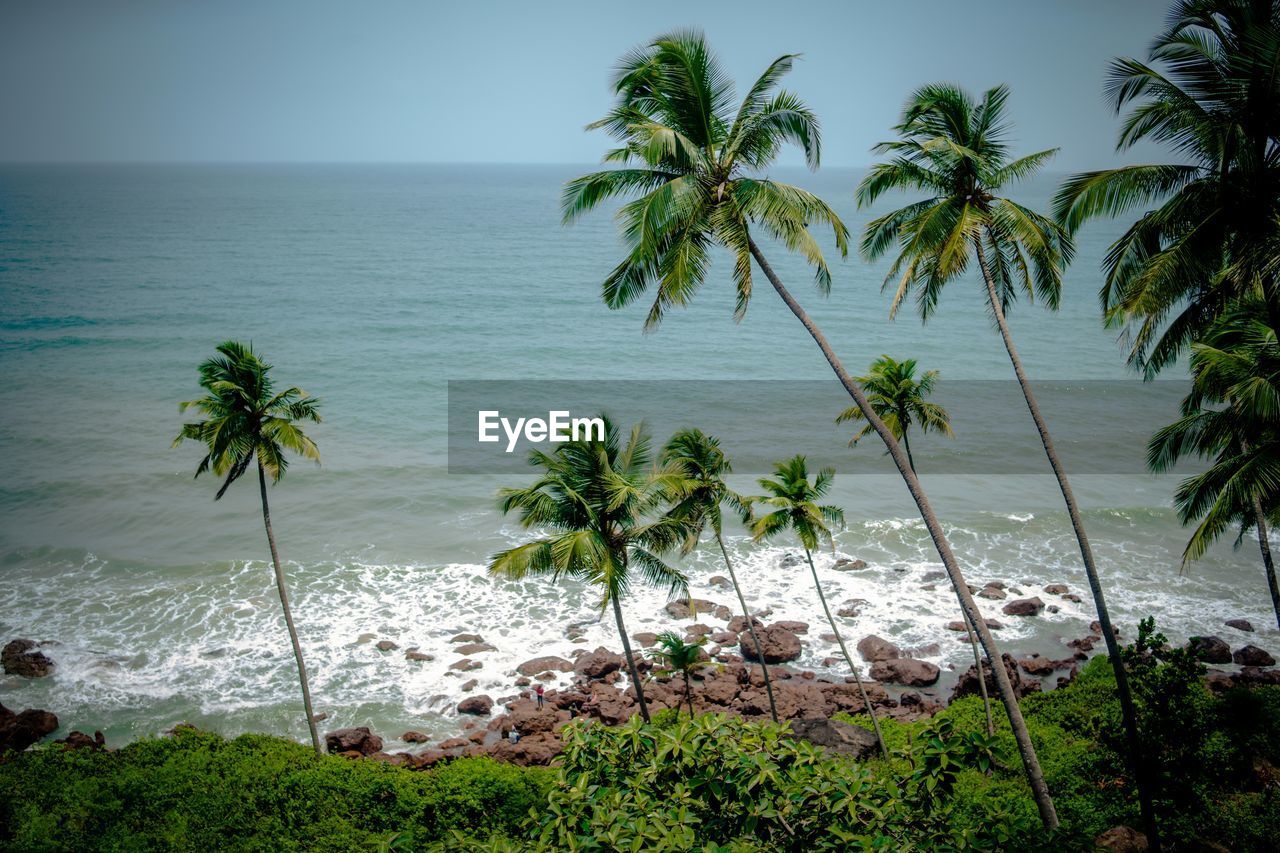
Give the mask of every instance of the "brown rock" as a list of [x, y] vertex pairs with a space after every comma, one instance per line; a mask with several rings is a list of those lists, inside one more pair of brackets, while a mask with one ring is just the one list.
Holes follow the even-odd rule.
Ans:
[[[1001, 658], [1012, 689], [1018, 698], [1040, 690], [1040, 682], [1024, 680], [1015, 660], [1007, 653], [1002, 653]], [[979, 688], [975, 668], [972, 664], [959, 678], [951, 694], [951, 701], [966, 695], [979, 695]], [[989, 661], [983, 660], [983, 675], [990, 695], [997, 696], [994, 680]]]
[[719, 620], [726, 621], [731, 620], [732, 614], [728, 608], [715, 602], [703, 599], [689, 599], [684, 598], [671, 601], [664, 608], [668, 615], [676, 619], [684, 619], [692, 617], [695, 607], [698, 614], [702, 615], [709, 613]]
[[[801, 653], [801, 643], [796, 634], [776, 625], [772, 625], [755, 631], [760, 644], [760, 650], [766, 664], [782, 663], [797, 659]], [[755, 646], [748, 631], [740, 635], [739, 649], [745, 660], [758, 661]]]
[[516, 669], [519, 674], [525, 676], [533, 676], [545, 671], [567, 672], [572, 671], [574, 667], [570, 661], [557, 656], [542, 656], [522, 662]]
[[422, 662], [427, 662], [432, 661], [435, 659], [433, 655], [415, 650], [406, 651], [405, 657], [407, 661]]
[[872, 678], [879, 681], [915, 687], [929, 686], [937, 682], [940, 674], [939, 667], [929, 662], [905, 658], [897, 658], [875, 662], [870, 670]]
[[1232, 659], [1234, 663], [1244, 666], [1267, 667], [1275, 665], [1276, 661], [1274, 657], [1266, 651], [1256, 645], [1247, 645], [1233, 652]]
[[640, 632], [632, 635], [632, 639], [643, 648], [649, 648], [656, 644], [658, 637], [656, 633], [650, 632]]
[[483, 664], [481, 662], [472, 660], [468, 658], [463, 658], [449, 665], [449, 669], [462, 672], [476, 670], [482, 668]]
[[807, 634], [810, 626], [807, 622], [787, 620], [780, 620], [772, 624], [776, 627], [779, 627], [797, 634]]
[[1006, 615], [1019, 616], [1034, 616], [1039, 614], [1044, 608], [1044, 602], [1038, 597], [1023, 599], [1017, 599], [1009, 602], [1002, 608], [1002, 612]]
[[594, 679], [602, 678], [611, 673], [620, 671], [626, 662], [622, 656], [609, 651], [603, 647], [599, 647], [593, 652], [580, 656], [574, 666], [575, 672], [584, 677]]
[[0, 704], [0, 755], [7, 751], [21, 751], [40, 740], [57, 729], [59, 724], [56, 715], [44, 710], [28, 709], [16, 714]]
[[1188, 648], [1197, 660], [1207, 663], [1217, 664], [1232, 663], [1232, 657], [1229, 646], [1222, 640], [1215, 636], [1200, 637], [1194, 636], [1189, 641]]
[[[739, 634], [747, 630], [748, 623], [746, 616], [734, 616], [729, 622], [727, 626], [727, 631]], [[752, 617], [751, 622], [756, 628], [760, 628], [764, 625], [758, 618]]]
[[1240, 618], [1226, 620], [1224, 623], [1225, 626], [1234, 628], [1241, 631], [1250, 632], [1255, 631], [1254, 627], [1249, 620]]
[[411, 730], [406, 732], [401, 736], [401, 740], [407, 743], [424, 743], [429, 742], [430, 738], [426, 733]]
[[399, 648], [397, 644], [390, 640], [381, 640], [375, 644], [375, 648], [379, 651], [383, 652], [387, 652], [395, 650]]
[[1127, 826], [1121, 825], [1108, 830], [1095, 837], [1094, 842], [1096, 847], [1105, 850], [1117, 851], [1117, 853], [1145, 853], [1148, 849], [1148, 841], [1144, 834]]
[[858, 641], [856, 648], [863, 659], [869, 662], [876, 662], [898, 658], [902, 655], [900, 648], [889, 641], [875, 635], [869, 635]]
[[464, 748], [470, 745], [470, 741], [465, 738], [459, 737], [455, 737], [440, 742], [437, 746], [438, 749], [446, 752], [451, 750]]
[[733, 587], [731, 580], [725, 576], [715, 575], [708, 579], [708, 584], [724, 591], [732, 591]]
[[383, 742], [380, 737], [372, 733], [368, 727], [355, 727], [335, 730], [325, 734], [326, 749], [331, 753], [341, 753], [354, 752], [364, 756], [369, 756], [382, 750]]
[[479, 642], [477, 643], [467, 643], [454, 649], [455, 653], [467, 656], [489, 651], [497, 651], [496, 647], [486, 643]]
[[798, 719], [791, 722], [791, 738], [805, 740], [827, 751], [847, 756], [855, 760], [862, 760], [874, 756], [878, 750], [878, 743], [874, 733], [864, 728], [841, 721], [826, 719]]
[[1069, 591], [1069, 587], [1067, 585], [1059, 583], [1054, 583], [1043, 586], [1042, 590], [1047, 594], [1064, 595]]
[[832, 569], [838, 571], [854, 571], [868, 568], [868, 563], [862, 559], [852, 558], [839, 558], [832, 564]]
[[5, 673], [30, 678], [47, 677], [53, 670], [55, 663], [42, 652], [37, 650], [37, 645], [33, 640], [19, 638], [11, 641], [0, 652], [0, 662]]
[[471, 633], [461, 633], [451, 637], [450, 644], [472, 643], [483, 642], [483, 638], [479, 635]]
[[491, 711], [494, 703], [491, 697], [485, 694], [469, 697], [458, 704], [457, 709], [459, 713], [483, 716], [488, 715]]
[[1007, 596], [1003, 589], [989, 585], [978, 591], [976, 594], [979, 597], [990, 600], [1004, 600]]
[[1047, 675], [1053, 671], [1056, 667], [1054, 661], [1037, 655], [1032, 656], [1018, 660], [1018, 665], [1027, 673], [1040, 676]]

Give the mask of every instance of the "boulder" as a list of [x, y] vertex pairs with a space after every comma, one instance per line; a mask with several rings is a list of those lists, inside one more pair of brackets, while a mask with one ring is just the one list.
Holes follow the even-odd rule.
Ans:
[[871, 669], [871, 677], [878, 681], [914, 687], [928, 686], [937, 682], [940, 674], [939, 667], [929, 662], [906, 658], [896, 658], [875, 662]]
[[486, 643], [481, 642], [464, 644], [454, 649], [455, 653], [467, 656], [489, 651], [497, 651], [496, 647]]
[[384, 743], [380, 737], [372, 733], [368, 727], [353, 727], [340, 729], [326, 733], [324, 737], [328, 753], [340, 753], [355, 752], [364, 756], [369, 756], [381, 751]]
[[648, 648], [654, 646], [657, 641], [657, 634], [652, 632], [639, 632], [632, 635], [632, 640], [643, 648]]
[[772, 623], [775, 627], [779, 627], [797, 634], [807, 634], [809, 629], [809, 623], [801, 621], [787, 620], [781, 620]]
[[1061, 594], [1063, 599], [1078, 604], [1083, 602], [1080, 596], [1074, 593], [1068, 593]]
[[487, 716], [491, 712], [494, 703], [491, 697], [485, 694], [469, 697], [458, 704], [457, 709], [459, 713], [481, 716]]
[[1145, 853], [1148, 849], [1148, 841], [1144, 834], [1130, 827], [1121, 825], [1112, 828], [1102, 833], [1094, 838], [1094, 844], [1098, 849], [1116, 851], [1116, 853]]
[[1234, 663], [1244, 666], [1267, 667], [1275, 665], [1276, 661], [1274, 657], [1266, 651], [1256, 645], [1247, 645], [1233, 652], [1232, 659]]
[[577, 674], [590, 679], [600, 679], [614, 672], [620, 671], [626, 662], [622, 656], [609, 651], [603, 647], [598, 647], [595, 651], [581, 656], [577, 660], [574, 669]]
[[719, 631], [711, 634], [711, 641], [719, 645], [734, 644], [738, 643], [738, 635], [730, 631]]
[[1008, 603], [1002, 608], [1002, 612], [1006, 615], [1017, 616], [1034, 616], [1039, 614], [1045, 607], [1044, 602], [1038, 597], [1023, 599], [1016, 599]]
[[[1031, 680], [1024, 680], [1016, 662], [1007, 652], [1001, 655], [1004, 667], [1014, 693], [1019, 698], [1040, 690], [1039, 682]], [[970, 665], [957, 681], [951, 695], [951, 701], [967, 695], [978, 695], [980, 692], [974, 665]], [[988, 660], [983, 660], [983, 674], [989, 695], [993, 697], [998, 696]]]
[[838, 559], [833, 563], [832, 568], [837, 571], [856, 571], [868, 568], [868, 563], [861, 559], [843, 557]]
[[5, 673], [30, 678], [47, 677], [53, 670], [55, 663], [37, 648], [37, 644], [32, 640], [19, 638], [11, 641], [0, 652], [0, 662]]
[[804, 562], [803, 558], [799, 555], [794, 553], [788, 553], [783, 556], [778, 563], [781, 568], [789, 568], [800, 565]]
[[518, 675], [527, 676], [533, 676], [546, 671], [561, 672], [568, 672], [574, 669], [573, 663], [561, 657], [555, 656], [542, 656], [522, 662], [517, 668]]
[[899, 647], [887, 640], [875, 635], [869, 635], [858, 641], [856, 648], [863, 659], [869, 662], [875, 662], [893, 659], [901, 657], [901, 651]]
[[405, 659], [409, 661], [420, 662], [427, 662], [432, 661], [435, 659], [433, 655], [415, 650], [408, 650], [405, 655]]
[[994, 586], [988, 585], [976, 593], [977, 596], [989, 600], [1004, 600], [1007, 596], [1003, 589]]
[[708, 579], [708, 584], [724, 591], [733, 591], [733, 586], [731, 580], [726, 576], [715, 575]]
[[[801, 643], [796, 634], [776, 625], [772, 625], [756, 631], [765, 663], [772, 664], [788, 662], [797, 659], [801, 653]], [[744, 631], [740, 636], [739, 648], [743, 657], [750, 661], [757, 661], [756, 650], [750, 634]]]
[[385, 652], [396, 650], [399, 648], [397, 644], [390, 640], [381, 640], [375, 644], [375, 647], [378, 651]]
[[563, 750], [562, 742], [553, 733], [523, 736], [515, 743], [505, 739], [494, 743], [487, 752], [495, 759], [520, 766], [548, 766]]
[[686, 633], [688, 636], [699, 637], [711, 634], [714, 630], [709, 626], [701, 623], [697, 623], [688, 627]]
[[1253, 632], [1255, 629], [1249, 620], [1241, 618], [1229, 619], [1224, 622], [1225, 626], [1234, 628], [1241, 631], [1248, 632]]
[[416, 744], [429, 742], [430, 738], [426, 733], [411, 730], [406, 732], [401, 736], [401, 740], [407, 743], [411, 743]]
[[483, 642], [483, 638], [479, 635], [471, 633], [459, 633], [452, 637], [450, 641], [451, 644], [472, 643]]
[[14, 713], [0, 704], [0, 755], [7, 751], [22, 751], [56, 730], [59, 724], [56, 715], [49, 711], [33, 709], [26, 709], [19, 713]]
[[880, 683], [864, 681], [862, 691], [856, 683], [822, 684], [820, 688], [828, 700], [839, 711], [855, 714], [868, 712], [861, 696], [864, 689], [871, 704], [878, 707], [891, 706], [893, 703], [884, 687]]
[[1188, 648], [1196, 659], [1202, 662], [1216, 664], [1232, 663], [1232, 657], [1228, 643], [1215, 636], [1208, 636], [1204, 637], [1194, 636], [1189, 641]]
[[667, 614], [676, 619], [692, 618], [695, 608], [698, 614], [711, 614], [717, 619], [723, 621], [729, 621], [733, 613], [725, 606], [705, 599], [687, 599], [681, 598], [667, 603], [664, 608]]
[[463, 658], [449, 665], [449, 669], [461, 672], [471, 671], [482, 668], [483, 664], [481, 662], [472, 660], [468, 658]]
[[1035, 655], [1018, 660], [1018, 665], [1026, 672], [1033, 675], [1041, 676], [1050, 674], [1056, 667], [1054, 660]]
[[67, 749], [105, 749], [105, 739], [101, 731], [95, 731], [92, 737], [82, 732], [73, 730], [65, 738], [53, 741]]
[[863, 608], [869, 603], [866, 599], [854, 598], [842, 602], [838, 608], [836, 615], [842, 618], [855, 618], [860, 615]]
[[1067, 585], [1059, 583], [1052, 583], [1042, 587], [1043, 593], [1058, 595], [1064, 595], [1069, 591], [1069, 587]]
[[[729, 622], [727, 626], [727, 631], [739, 634], [747, 630], [748, 622], [746, 616], [734, 616]], [[752, 617], [751, 624], [758, 628], [763, 627], [763, 623], [758, 618]]]
[[841, 721], [826, 719], [797, 719], [790, 722], [791, 731], [789, 736], [795, 739], [807, 741], [827, 751], [847, 756], [855, 760], [862, 760], [875, 756], [878, 751], [878, 743], [874, 733], [864, 728]]

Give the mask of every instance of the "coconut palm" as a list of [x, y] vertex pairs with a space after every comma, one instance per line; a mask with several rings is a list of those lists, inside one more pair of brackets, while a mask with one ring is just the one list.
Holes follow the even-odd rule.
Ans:
[[659, 663], [666, 672], [672, 674], [679, 674], [683, 677], [685, 698], [691, 718], [695, 715], [691, 689], [691, 676], [695, 672], [711, 664], [704, 658], [703, 648], [704, 638], [700, 637], [691, 643], [686, 643], [680, 635], [673, 631], [664, 631], [657, 636], [656, 647], [648, 652], [649, 656]]
[[1104, 263], [1106, 278], [1099, 295], [1107, 323], [1124, 328], [1133, 342], [1129, 360], [1149, 377], [1176, 360], [1240, 295], [1261, 295], [1272, 326], [1280, 325], [1280, 289], [1277, 285], [1280, 232], [1280, 117], [1280, 5], [1270, 0], [1187, 0], [1173, 4], [1167, 27], [1154, 40], [1147, 63], [1127, 57], [1112, 62], [1106, 92], [1117, 112], [1129, 108], [1116, 147], [1123, 152], [1143, 140], [1171, 146], [1180, 163], [1133, 165], [1075, 175], [1065, 182], [1055, 200], [1056, 214], [1073, 231], [1090, 219], [1150, 207], [1110, 248]]
[[[624, 56], [613, 81], [617, 102], [606, 117], [588, 127], [604, 129], [620, 143], [604, 157], [613, 167], [568, 182], [561, 202], [566, 223], [613, 198], [630, 197], [618, 214], [628, 253], [604, 281], [605, 304], [619, 309], [638, 300], [652, 287], [656, 290], [645, 327], [655, 329], [668, 307], [687, 305], [707, 276], [713, 245], [727, 249], [734, 259], [733, 274], [739, 318], [748, 308], [754, 282], [752, 261], [818, 346], [834, 373], [886, 446], [918, 509], [939, 557], [970, 618], [978, 618], [978, 610], [942, 526], [898, 441], [875, 412], [823, 333], [773, 270], [756, 239], [756, 228], [812, 265], [820, 294], [830, 289], [830, 272], [819, 244], [809, 230], [811, 223], [830, 227], [838, 252], [847, 253], [848, 230], [827, 203], [807, 191], [760, 176], [787, 142], [801, 146], [811, 169], [821, 160], [818, 119], [800, 98], [777, 87], [792, 66], [796, 55], [783, 55], [770, 64], [735, 109], [733, 87], [699, 32], [676, 32], [658, 38]], [[1047, 829], [1058, 826], [1057, 816], [1007, 672], [994, 666], [995, 678], [1040, 815]], [[1001, 659], [991, 632], [979, 622], [978, 639], [989, 659]]]
[[634, 426], [624, 444], [617, 427], [604, 416], [604, 439], [560, 443], [552, 453], [531, 451], [530, 464], [544, 470], [530, 487], [500, 491], [500, 507], [505, 514], [516, 510], [523, 527], [546, 529], [548, 534], [493, 555], [488, 568], [491, 575], [517, 580], [527, 577], [571, 578], [600, 588], [602, 609], [611, 606], [642, 718], [647, 722], [650, 718], [620, 605], [636, 577], [674, 593], [687, 590], [687, 577], [659, 556], [679, 544], [687, 534], [683, 524], [660, 512], [681, 484], [679, 473], [653, 466], [651, 440], [642, 423]]
[[686, 555], [696, 547], [704, 530], [710, 528], [722, 556], [741, 609], [760, 667], [773, 721], [779, 721], [770, 677], [756, 630], [755, 624], [723, 539], [723, 507], [728, 506], [739, 516], [744, 524], [749, 522], [751, 513], [747, 502], [730, 488], [723, 478], [731, 472], [731, 464], [721, 449], [719, 440], [695, 428], [677, 431], [663, 450], [663, 460], [683, 473], [685, 478], [679, 498], [670, 511], [672, 515], [685, 521], [689, 530], [683, 548]]
[[1148, 463], [1154, 471], [1167, 471], [1182, 457], [1196, 456], [1213, 461], [1206, 471], [1183, 480], [1176, 491], [1175, 502], [1183, 524], [1197, 524], [1183, 554], [1184, 568], [1231, 528], [1238, 529], [1237, 546], [1251, 529], [1256, 533], [1276, 620], [1280, 627], [1280, 591], [1268, 539], [1268, 522], [1274, 523], [1280, 504], [1280, 345], [1276, 328], [1268, 323], [1264, 307], [1255, 302], [1241, 305], [1221, 318], [1209, 331], [1205, 340], [1191, 346], [1190, 366], [1194, 379], [1193, 391], [1183, 403], [1183, 416], [1155, 434], [1149, 444]]
[[208, 392], [204, 397], [180, 403], [180, 411], [194, 409], [207, 419], [184, 425], [173, 446], [189, 439], [205, 445], [207, 452], [196, 469], [196, 478], [207, 471], [224, 480], [214, 499], [220, 499], [249, 466], [256, 463], [265, 531], [267, 536], [277, 590], [295, 658], [306, 720], [315, 754], [323, 754], [310, 695], [309, 682], [270, 517], [267, 480], [277, 483], [287, 471], [287, 450], [319, 463], [319, 452], [314, 442], [301, 430], [298, 421], [320, 422], [317, 400], [295, 386], [277, 392], [269, 375], [272, 368], [255, 353], [252, 346], [229, 340], [217, 346], [218, 355], [201, 363], [199, 385]]
[[835, 474], [834, 469], [822, 469], [810, 480], [805, 456], [799, 455], [774, 465], [774, 477], [759, 479], [759, 484], [769, 494], [751, 499], [752, 503], [771, 508], [768, 512], [753, 519], [750, 530], [757, 541], [767, 540], [789, 531], [801, 541], [822, 608], [842, 654], [855, 680], [864, 706], [871, 718], [882, 755], [888, 759], [888, 753], [880, 728], [877, 716], [861, 678], [858, 666], [854, 663], [827, 603], [811, 554], [824, 542], [833, 546], [833, 539], [829, 524], [844, 525], [844, 514], [838, 506], [817, 504], [828, 492]]
[[[939, 375], [937, 370], [926, 371], [917, 379], [915, 373], [917, 362], [913, 359], [898, 361], [887, 355], [882, 355], [871, 364], [868, 374], [856, 378], [866, 391], [871, 406], [902, 444], [913, 472], [916, 470], [910, 446], [910, 428], [918, 423], [921, 433], [933, 431], [952, 437], [949, 415], [945, 408], [926, 399], [932, 393]], [[976, 673], [986, 715], [988, 734], [994, 733], [994, 720], [981, 660], [981, 653], [972, 624], [961, 606], [962, 618], [974, 656]], [[836, 423], [864, 420], [861, 410], [855, 406], [847, 409], [837, 416]], [[852, 447], [872, 430], [865, 425], [849, 442]]]
[[[859, 246], [867, 259], [876, 259], [897, 247], [884, 287], [895, 286], [891, 317], [913, 291], [923, 320], [928, 321], [946, 284], [963, 276], [976, 261], [986, 300], [1063, 497], [1078, 545], [1115, 676], [1127, 738], [1148, 834], [1155, 838], [1154, 812], [1138, 740], [1136, 712], [1091, 547], [1075, 497], [1015, 345], [1006, 315], [1020, 291], [1030, 300], [1038, 297], [1055, 310], [1059, 302], [1062, 272], [1074, 252], [1071, 238], [1059, 224], [1000, 194], [1012, 183], [1031, 176], [1057, 152], [1055, 148], [1012, 160], [1006, 140], [1010, 127], [1006, 114], [1008, 87], [996, 86], [976, 100], [959, 87], [944, 83], [925, 86], [911, 94], [897, 127], [898, 139], [876, 145], [876, 152], [892, 155], [889, 161], [875, 165], [857, 188], [859, 206], [869, 206], [891, 189], [923, 193], [925, 197], [870, 221]], [[995, 671], [1003, 669], [996, 658], [989, 658]]]
[[[933, 391], [939, 374], [937, 370], [926, 371], [917, 379], [915, 374], [917, 363], [914, 359], [898, 361], [887, 355], [882, 355], [871, 364], [868, 374], [856, 378], [866, 392], [870, 405], [902, 444], [913, 472], [915, 467], [910, 445], [910, 426], [918, 425], [922, 434], [933, 431], [949, 436], [953, 435], [948, 414], [943, 407], [926, 399]], [[865, 420], [861, 409], [855, 406], [843, 411], [836, 419], [837, 423]], [[852, 446], [873, 431], [867, 424], [849, 440]]]

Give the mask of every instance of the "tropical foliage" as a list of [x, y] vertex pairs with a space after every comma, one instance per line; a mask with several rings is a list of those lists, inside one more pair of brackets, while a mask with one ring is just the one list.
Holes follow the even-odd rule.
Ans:
[[716, 666], [709, 659], [704, 649], [705, 637], [699, 637], [691, 642], [686, 642], [677, 632], [665, 631], [657, 635], [655, 648], [649, 650], [648, 655], [660, 665], [659, 674], [680, 676], [683, 680], [685, 699], [691, 717], [696, 713], [693, 702], [691, 680], [692, 676], [701, 669]]
[[[902, 444], [914, 471], [915, 465], [910, 446], [910, 434], [914, 425], [923, 434], [934, 432], [949, 436], [953, 435], [949, 415], [943, 407], [928, 400], [934, 389], [939, 375], [938, 370], [929, 370], [916, 377], [917, 360], [913, 359], [898, 361], [887, 355], [882, 355], [873, 362], [867, 374], [856, 378], [865, 390], [872, 408]], [[836, 418], [837, 423], [865, 420], [862, 410], [855, 406], [842, 411]], [[871, 426], [864, 426], [849, 442], [853, 446], [872, 431]]]

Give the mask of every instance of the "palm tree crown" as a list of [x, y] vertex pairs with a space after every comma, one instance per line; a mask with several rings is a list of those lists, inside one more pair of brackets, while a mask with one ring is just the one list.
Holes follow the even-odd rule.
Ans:
[[[916, 379], [917, 360], [911, 359], [898, 361], [887, 355], [883, 355], [872, 363], [868, 374], [856, 378], [865, 390], [871, 406], [898, 439], [903, 440], [909, 457], [910, 451], [908, 433], [913, 425], [918, 425], [922, 433], [938, 432], [948, 436], [953, 435], [948, 413], [945, 408], [926, 399], [933, 391], [939, 375], [937, 370], [926, 371]], [[864, 416], [859, 408], [855, 406], [847, 409], [837, 416], [836, 422], [863, 421]], [[849, 442], [854, 445], [873, 430], [866, 424]]]
[[1147, 63], [1126, 57], [1113, 61], [1106, 91], [1117, 112], [1129, 107], [1116, 147], [1123, 151], [1144, 140], [1169, 145], [1181, 159], [1181, 163], [1129, 166], [1079, 174], [1066, 181], [1054, 202], [1058, 218], [1073, 231], [1090, 218], [1118, 215], [1130, 209], [1153, 205], [1112, 245], [1104, 261], [1106, 277], [1099, 296], [1108, 323], [1126, 328], [1132, 342], [1130, 361], [1151, 376], [1175, 360], [1235, 298], [1251, 294], [1264, 296], [1274, 319], [1280, 315], [1280, 295], [1276, 291], [1280, 236], [1280, 83], [1275, 72], [1280, 55], [1280, 5], [1270, 0], [1185, 0], [1174, 5], [1167, 28], [1154, 40]]
[[1056, 148], [1010, 160], [1005, 109], [1009, 93], [1005, 85], [989, 89], [978, 102], [957, 86], [936, 83], [913, 92], [896, 129], [901, 138], [877, 145], [875, 151], [892, 155], [891, 160], [875, 165], [857, 188], [859, 206], [869, 206], [891, 189], [922, 193], [927, 197], [871, 221], [865, 231], [859, 248], [867, 259], [878, 259], [896, 243], [900, 248], [885, 280], [885, 288], [896, 282], [891, 315], [914, 288], [921, 315], [927, 319], [935, 308], [943, 285], [967, 271], [974, 250], [985, 254], [1004, 310], [1008, 309], [1020, 289], [1030, 298], [1039, 297], [1055, 309], [1059, 300], [1062, 270], [1073, 255], [1073, 243], [1059, 224], [999, 194], [1011, 183], [1031, 176], [1057, 152]]
[[219, 499], [256, 459], [274, 482], [282, 477], [289, 463], [284, 450], [291, 450], [306, 458], [319, 461], [319, 452], [314, 442], [304, 434], [297, 422], [307, 420], [319, 423], [318, 401], [295, 386], [275, 393], [269, 373], [272, 368], [255, 353], [250, 345], [228, 340], [217, 347], [219, 355], [201, 363], [199, 384], [208, 392], [205, 397], [180, 403], [180, 411], [194, 409], [206, 417], [203, 421], [185, 424], [174, 442], [175, 447], [185, 440], [199, 441], [207, 447], [207, 453], [198, 466], [196, 476], [208, 471], [226, 479], [216, 495]]
[[814, 268], [817, 284], [824, 293], [830, 288], [830, 273], [818, 243], [807, 228], [811, 222], [830, 224], [840, 253], [847, 252], [847, 229], [832, 209], [810, 192], [753, 174], [769, 166], [785, 142], [800, 144], [812, 169], [819, 164], [820, 136], [817, 118], [798, 96], [777, 87], [780, 79], [791, 70], [796, 54], [783, 55], [769, 65], [735, 109], [733, 88], [699, 32], [685, 31], [666, 34], [624, 56], [612, 82], [619, 101], [607, 116], [588, 127], [607, 130], [621, 145], [607, 153], [604, 160], [619, 167], [582, 176], [566, 184], [561, 205], [567, 223], [612, 197], [633, 196], [618, 212], [629, 253], [604, 281], [603, 296], [613, 309], [629, 305], [653, 285], [658, 289], [646, 320], [646, 329], [656, 328], [667, 308], [686, 304], [704, 280], [713, 244], [723, 246], [733, 254], [738, 318], [746, 311], [752, 290], [751, 224], [802, 254]]
[[835, 475], [834, 468], [821, 469], [810, 481], [806, 458], [801, 454], [790, 459], [776, 464], [773, 477], [759, 480], [759, 484], [768, 494], [753, 501], [773, 508], [771, 512], [756, 517], [751, 526], [753, 535], [759, 540], [771, 538], [789, 530], [793, 532], [808, 551], [817, 550], [823, 543], [830, 544], [834, 541], [829, 524], [844, 526], [844, 511], [837, 506], [817, 504], [829, 490]]

